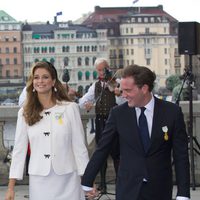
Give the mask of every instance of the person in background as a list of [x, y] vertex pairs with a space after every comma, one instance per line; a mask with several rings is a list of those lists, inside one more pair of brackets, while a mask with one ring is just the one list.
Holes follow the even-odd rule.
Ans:
[[[86, 109], [88, 111], [92, 109], [95, 105], [95, 140], [97, 145], [99, 141], [102, 136], [102, 133], [111, 108], [112, 108], [117, 105], [116, 102], [116, 98], [120, 97], [116, 96], [114, 90], [112, 92], [108, 87], [108, 81], [109, 81], [107, 77], [106, 70], [108, 71], [109, 70], [109, 66], [108, 61], [104, 58], [97, 58], [94, 64], [98, 74], [98, 81], [94, 82], [90, 87], [87, 92], [83, 97], [79, 99], [79, 104], [82, 109]], [[112, 148], [110, 154], [113, 160], [113, 162], [116, 174], [117, 174], [118, 167], [119, 163], [119, 147], [118, 140], [119, 139], [115, 138], [112, 144]], [[105, 161], [100, 171], [100, 182], [99, 189], [102, 193], [106, 193], [106, 174], [107, 162]]]
[[32, 69], [28, 80], [26, 89], [27, 93], [25, 102], [18, 112], [15, 140], [9, 176], [9, 182], [5, 200], [14, 200], [14, 188], [16, 181], [22, 179], [28, 145], [29, 142], [31, 152], [28, 170], [29, 174], [29, 200], [63, 200], [67, 199], [74, 200], [83, 200], [85, 199], [83, 190], [80, 183], [81, 179], [80, 177], [83, 173], [88, 162], [88, 153], [85, 145], [84, 132], [80, 116], [79, 107], [75, 102], [71, 102], [68, 97], [62, 84], [58, 79], [55, 67], [50, 62], [36, 62]]
[[121, 83], [122, 94], [128, 101], [114, 108], [111, 111], [101, 138], [95, 151], [88, 164], [82, 179], [82, 183], [84, 190], [89, 190], [88, 186], [92, 190], [85, 193], [91, 197], [96, 197], [96, 190], [92, 188], [94, 180], [100, 168], [107, 158], [113, 139], [118, 137], [120, 145], [120, 159], [119, 168], [116, 186], [116, 200], [172, 200], [172, 159], [174, 164], [177, 189], [176, 200], [188, 200], [190, 197], [190, 178], [189, 167], [188, 144], [188, 137], [186, 131], [183, 115], [181, 108], [177, 105], [157, 98], [153, 96], [152, 91], [156, 76], [151, 70], [146, 67], [135, 65], [131, 65], [124, 68]]

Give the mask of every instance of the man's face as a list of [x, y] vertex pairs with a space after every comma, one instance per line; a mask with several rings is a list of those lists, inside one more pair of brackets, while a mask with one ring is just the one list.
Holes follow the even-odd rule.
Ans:
[[146, 85], [145, 85], [140, 88], [136, 85], [134, 79], [131, 77], [125, 77], [127, 78], [123, 78], [121, 81], [122, 96], [127, 99], [128, 105], [131, 107], [141, 107], [145, 105], [146, 98], [147, 94], [149, 94], [148, 90], [148, 86]]
[[100, 63], [96, 68], [99, 78], [102, 79], [104, 78], [104, 70], [106, 66], [105, 63]]

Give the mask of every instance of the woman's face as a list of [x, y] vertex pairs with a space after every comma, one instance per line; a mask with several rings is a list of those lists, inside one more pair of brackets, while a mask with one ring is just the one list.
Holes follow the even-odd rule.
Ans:
[[39, 93], [37, 94], [47, 94], [51, 92], [52, 92], [52, 87], [54, 86], [55, 82], [55, 80], [53, 80], [50, 73], [44, 68], [37, 68], [34, 72], [33, 81], [33, 85], [34, 89]]

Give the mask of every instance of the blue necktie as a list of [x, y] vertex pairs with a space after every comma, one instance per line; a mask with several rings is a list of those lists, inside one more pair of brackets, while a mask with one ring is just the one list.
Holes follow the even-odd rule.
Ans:
[[141, 109], [141, 113], [139, 117], [139, 129], [141, 137], [145, 152], [147, 152], [148, 149], [150, 145], [150, 140], [148, 128], [147, 120], [145, 115], [144, 112], [146, 108], [144, 107], [139, 108]]

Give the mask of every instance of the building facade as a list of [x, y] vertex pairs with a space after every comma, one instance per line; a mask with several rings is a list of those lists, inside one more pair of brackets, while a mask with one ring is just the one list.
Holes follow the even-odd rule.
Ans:
[[[0, 72], [2, 79], [13, 77], [13, 80], [23, 75], [23, 83], [25, 84], [30, 71], [31, 66], [37, 61], [44, 60], [51, 62], [57, 68], [59, 77], [61, 81], [65, 68], [69, 71], [70, 76], [69, 85], [77, 91], [85, 92], [93, 81], [97, 79], [97, 74], [94, 67], [94, 62], [97, 57], [106, 57], [110, 62], [111, 68], [114, 72], [123, 67], [132, 64], [137, 64], [147, 66], [156, 73], [157, 77], [156, 84], [156, 88], [165, 87], [165, 81], [169, 76], [174, 74], [181, 75], [184, 73], [185, 63], [184, 55], [179, 55], [178, 48], [178, 21], [169, 14], [164, 11], [162, 5], [153, 7], [102, 7], [96, 6], [94, 12], [90, 13], [84, 20], [80, 20], [82, 24], [74, 24], [70, 21], [66, 22], [58, 22], [55, 20], [53, 24], [48, 23], [26, 23], [21, 25], [12, 18], [8, 21], [1, 21], [1, 25]], [[12, 29], [7, 27], [16, 27]]]
[[23, 86], [23, 62], [22, 47], [21, 28], [21, 24], [14, 19], [5, 12], [1, 10], [0, 13], [0, 91], [2, 95], [5, 94], [16, 92], [20, 91]]
[[178, 54], [178, 42], [177, 38], [178, 28], [178, 21], [164, 11], [162, 5], [155, 7], [119, 7], [107, 8], [95, 7], [95, 11], [82, 23], [90, 27], [98, 27], [102, 26], [108, 28], [109, 50], [109, 56], [111, 65], [114, 69], [123, 67], [132, 64], [137, 64], [149, 67], [152, 70], [157, 74], [157, 87], [164, 87], [166, 78], [173, 74], [182, 75], [184, 68], [184, 58]]
[[91, 83], [98, 78], [94, 66], [94, 62], [97, 57], [103, 57], [107, 58], [108, 47], [107, 30], [105, 29], [101, 29], [95, 30], [82, 25], [75, 25], [69, 22], [62, 23], [57, 22], [53, 24], [45, 23], [47, 24], [25, 24], [22, 28], [22, 35], [23, 39], [22, 43], [24, 55], [24, 73], [25, 79], [27, 79], [31, 66], [37, 61], [42, 60], [50, 62], [55, 65], [58, 72], [58, 75], [61, 81], [65, 67], [69, 72], [70, 76], [70, 80], [68, 84], [77, 91], [83, 91], [83, 94]]

